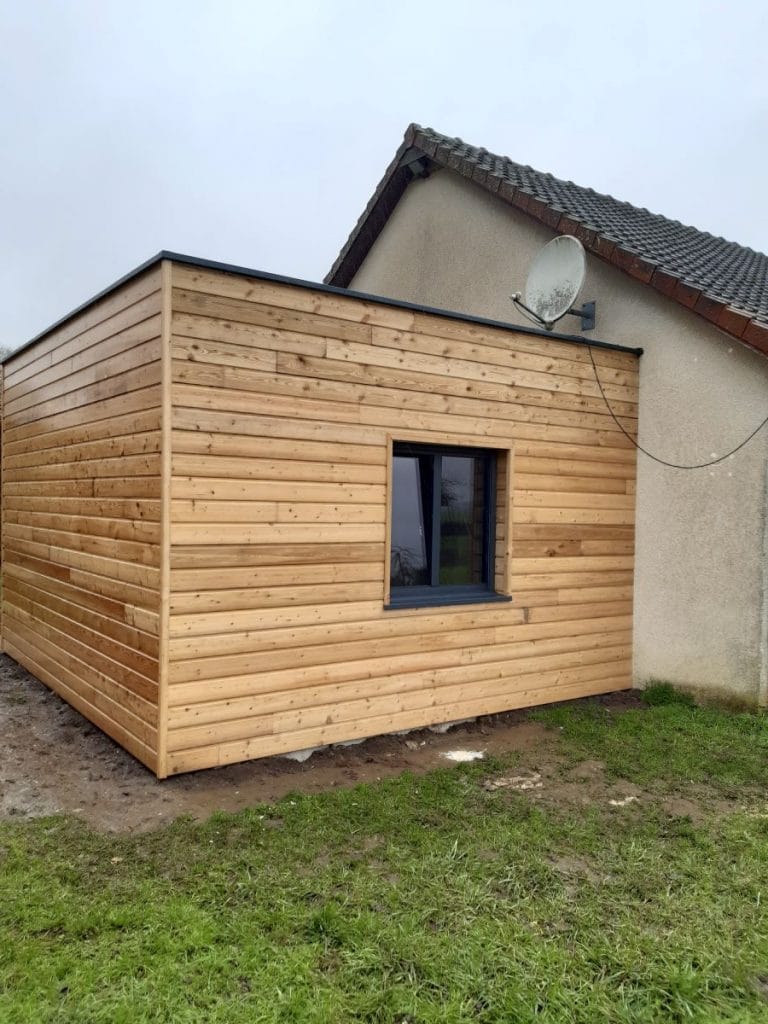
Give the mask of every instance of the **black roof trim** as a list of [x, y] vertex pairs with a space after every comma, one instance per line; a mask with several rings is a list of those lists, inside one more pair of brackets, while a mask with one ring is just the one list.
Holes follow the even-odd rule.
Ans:
[[294, 286], [343, 297], [378, 303], [386, 306], [428, 314], [474, 324], [503, 329], [565, 342], [630, 353], [641, 357], [644, 350], [603, 341], [587, 339], [582, 336], [548, 331], [542, 328], [524, 326], [458, 312], [351, 290], [346, 288], [271, 273], [235, 265], [200, 258], [166, 250], [162, 250], [81, 304], [3, 359], [3, 366], [92, 305], [117, 289], [164, 260], [196, 267]]

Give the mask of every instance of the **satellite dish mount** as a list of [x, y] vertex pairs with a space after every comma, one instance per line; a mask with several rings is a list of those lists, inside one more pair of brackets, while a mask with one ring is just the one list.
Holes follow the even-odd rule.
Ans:
[[531, 265], [526, 283], [524, 297], [519, 291], [511, 297], [516, 307], [536, 323], [550, 331], [565, 314], [581, 318], [581, 331], [589, 331], [595, 328], [596, 302], [591, 301], [583, 303], [580, 308], [575, 308], [574, 304], [583, 285], [586, 272], [586, 260], [583, 247], [579, 240], [569, 235], [561, 235], [547, 243], [539, 252]]

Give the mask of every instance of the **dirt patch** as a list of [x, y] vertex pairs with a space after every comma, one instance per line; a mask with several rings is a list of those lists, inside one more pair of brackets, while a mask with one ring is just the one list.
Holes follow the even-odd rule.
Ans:
[[[322, 749], [303, 763], [275, 757], [174, 777], [160, 782], [137, 761], [7, 656], [0, 655], [0, 724], [3, 746], [0, 761], [0, 817], [73, 813], [99, 830], [119, 832], [146, 831], [186, 814], [202, 820], [218, 810], [231, 812], [259, 804], [272, 803], [292, 792], [311, 794], [394, 776], [408, 770], [419, 774], [450, 763], [445, 756], [450, 751], [483, 751], [486, 756], [517, 754], [517, 767], [506, 777], [491, 777], [486, 785], [489, 790], [508, 790], [510, 799], [521, 796], [547, 805], [571, 808], [599, 804], [623, 815], [650, 796], [629, 782], [607, 778], [602, 763], [588, 760], [573, 766], [559, 749], [558, 734], [531, 720], [529, 711], [516, 711], [461, 724], [444, 733], [422, 730], [403, 736], [383, 736], [359, 744]], [[704, 801], [698, 793], [685, 800], [670, 797], [665, 806], [669, 814], [699, 819]], [[634, 694], [616, 694], [598, 699], [614, 713], [642, 706]], [[269, 827], [280, 828], [280, 819], [270, 818]]]
[[[292, 792], [313, 793], [394, 776], [408, 770], [421, 773], [449, 764], [442, 754], [458, 748], [485, 751], [486, 755], [517, 752], [522, 756], [555, 757], [556, 736], [520, 711], [458, 726], [441, 735], [426, 729], [403, 736], [379, 737], [357, 745], [325, 748], [303, 763], [275, 757], [175, 777], [159, 782], [148, 770], [11, 659], [0, 655], [0, 726], [3, 742], [0, 764], [0, 817], [75, 814], [99, 830], [125, 832], [151, 829], [185, 814], [202, 819], [217, 811], [235, 811], [258, 804], [272, 803]], [[270, 827], [279, 827], [277, 820], [271, 818]]]

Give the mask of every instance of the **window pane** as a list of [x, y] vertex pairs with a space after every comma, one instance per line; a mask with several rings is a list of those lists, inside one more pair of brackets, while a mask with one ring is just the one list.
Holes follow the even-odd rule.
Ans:
[[484, 543], [485, 461], [482, 457], [442, 456], [442, 470], [440, 504], [440, 562], [439, 585], [459, 585], [480, 584], [484, 582]]
[[430, 584], [428, 556], [431, 532], [429, 521], [431, 514], [431, 457], [423, 457], [395, 455], [393, 462], [391, 554], [391, 586], [396, 587], [421, 586]]

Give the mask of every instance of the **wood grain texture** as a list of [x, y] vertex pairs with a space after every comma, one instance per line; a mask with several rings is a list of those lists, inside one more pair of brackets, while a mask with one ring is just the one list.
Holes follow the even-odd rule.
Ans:
[[160, 646], [160, 555], [163, 532], [160, 497], [161, 407], [160, 389], [162, 292], [160, 270], [151, 270], [94, 303], [6, 364], [3, 385], [2, 426], [2, 486], [3, 630], [5, 651], [153, 770], [158, 771], [158, 689]]
[[[464, 717], [623, 688], [631, 684], [635, 450], [605, 408], [586, 349], [577, 345], [285, 284], [166, 262], [115, 289], [6, 363], [2, 383], [1, 511], [3, 572], [0, 633], [4, 649], [160, 776]], [[493, 449], [497, 452], [494, 587], [511, 602], [387, 611], [392, 444], [399, 440]], [[627, 431], [637, 430], [638, 359], [629, 353], [593, 350], [601, 381]]]
[[[170, 773], [630, 686], [635, 450], [608, 414], [583, 346], [206, 269], [172, 266], [170, 554], [166, 764]], [[400, 439], [491, 448], [498, 450], [495, 587], [513, 597], [511, 603], [385, 611], [388, 589], [388, 514], [392, 442]], [[637, 430], [638, 362], [633, 354], [595, 349], [594, 354], [603, 385], [627, 431]]]

